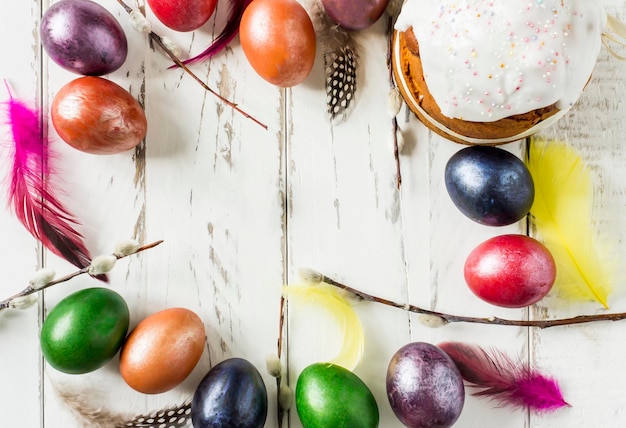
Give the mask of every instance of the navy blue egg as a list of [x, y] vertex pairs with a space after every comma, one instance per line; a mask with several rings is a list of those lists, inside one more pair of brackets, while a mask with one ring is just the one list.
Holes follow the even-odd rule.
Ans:
[[519, 221], [530, 211], [534, 198], [534, 185], [531, 174], [525, 164], [518, 157], [507, 151], [493, 146], [470, 146], [459, 151], [450, 158], [445, 169], [445, 185], [451, 200], [462, 213], [472, 220], [481, 224], [491, 226], [505, 226]]
[[210, 369], [198, 386], [194, 394], [191, 405], [191, 414], [193, 428], [263, 428], [266, 419], [268, 408], [268, 401], [266, 387], [258, 370], [247, 360], [239, 358], [232, 358], [223, 361]]

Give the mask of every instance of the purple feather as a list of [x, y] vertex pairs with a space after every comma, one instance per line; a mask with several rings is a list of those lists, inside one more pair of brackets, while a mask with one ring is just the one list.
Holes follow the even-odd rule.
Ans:
[[[211, 58], [223, 50], [234, 38], [238, 33], [241, 18], [245, 10], [252, 0], [230, 0], [231, 2], [228, 20], [223, 30], [205, 50], [199, 54], [182, 62], [186, 65], [197, 63], [203, 60]], [[169, 69], [179, 67], [176, 64], [169, 67]]]
[[439, 345], [454, 361], [462, 376], [468, 385], [476, 389], [473, 395], [490, 398], [502, 405], [528, 409], [538, 412], [550, 412], [569, 405], [564, 399], [556, 380], [543, 375], [530, 367], [528, 363], [520, 361], [516, 362], [503, 352], [496, 350], [489, 352], [478, 346], [455, 342], [446, 342]]
[[[77, 224], [74, 218], [58, 199], [54, 197], [47, 184], [47, 179], [50, 173], [48, 142], [44, 135], [39, 112], [30, 108], [12, 96], [5, 81], [10, 98], [6, 103], [8, 116], [7, 124], [10, 128], [12, 139], [13, 158], [8, 196], [10, 205], [24, 227], [49, 250], [79, 268], [84, 268], [90, 265], [90, 255], [83, 242], [82, 236], [76, 229]], [[100, 275], [96, 278], [107, 281], [106, 275]]]

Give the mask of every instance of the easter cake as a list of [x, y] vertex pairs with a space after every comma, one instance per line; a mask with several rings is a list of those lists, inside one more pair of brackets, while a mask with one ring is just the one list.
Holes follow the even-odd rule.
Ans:
[[468, 144], [501, 144], [527, 137], [550, 125], [564, 115], [580, 96], [591, 75], [601, 47], [601, 36], [606, 23], [604, 8], [596, 2], [585, 0], [435, 0], [428, 1], [406, 0], [395, 25], [392, 65], [399, 90], [410, 108], [431, 130], [453, 141]]

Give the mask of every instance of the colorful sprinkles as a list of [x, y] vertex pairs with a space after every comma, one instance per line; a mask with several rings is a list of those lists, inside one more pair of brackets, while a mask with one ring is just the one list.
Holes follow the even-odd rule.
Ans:
[[560, 108], [567, 108], [576, 101], [592, 71], [600, 48], [605, 15], [603, 7], [587, 0], [569, 0], [566, 5], [560, 0], [508, 0], [504, 1], [480, 0], [448, 0], [424, 2], [419, 0], [409, 0], [410, 6], [405, 5], [395, 27], [402, 32], [411, 26], [418, 39], [425, 78], [430, 91], [445, 115], [475, 121], [493, 121], [515, 114], [523, 113], [558, 102]]

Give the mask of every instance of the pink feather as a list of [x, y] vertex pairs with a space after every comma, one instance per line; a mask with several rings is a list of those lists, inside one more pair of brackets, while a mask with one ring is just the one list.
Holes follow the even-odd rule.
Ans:
[[[238, 34], [239, 26], [243, 13], [252, 0], [230, 0], [231, 4], [227, 23], [222, 31], [204, 51], [197, 55], [182, 62], [186, 65], [197, 63], [203, 60], [211, 58], [223, 50], [234, 38]], [[178, 67], [177, 65], [173, 65], [168, 68], [174, 68]]]
[[454, 361], [462, 376], [468, 385], [476, 389], [474, 395], [491, 398], [502, 405], [528, 409], [540, 412], [548, 412], [569, 405], [564, 399], [556, 380], [545, 376], [531, 368], [529, 364], [521, 361], [517, 362], [501, 351], [495, 350], [488, 352], [479, 346], [466, 344], [458, 342], [446, 342], [439, 345]]
[[[9, 203], [19, 220], [31, 234], [53, 253], [63, 258], [77, 267], [84, 268], [90, 266], [90, 255], [83, 242], [82, 235], [74, 228], [77, 224], [74, 218], [49, 190], [46, 181], [50, 173], [48, 141], [44, 136], [39, 112], [30, 108], [12, 96], [7, 84], [10, 99], [6, 102], [8, 119], [7, 123], [10, 128], [12, 139], [13, 162], [10, 176]], [[100, 274], [99, 279], [106, 281], [106, 276]]]

